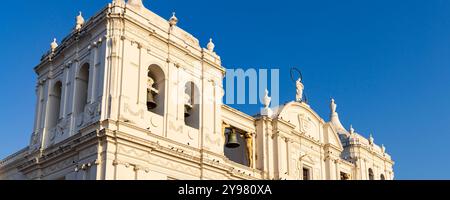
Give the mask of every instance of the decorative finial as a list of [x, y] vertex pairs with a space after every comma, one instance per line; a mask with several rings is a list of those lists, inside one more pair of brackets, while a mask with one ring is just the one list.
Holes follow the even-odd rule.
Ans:
[[85, 21], [82, 15], [82, 12], [80, 11], [78, 16], [76, 18], [76, 28], [74, 28], [78, 31], [81, 29], [85, 22]]
[[374, 143], [374, 139], [372, 134], [370, 134], [369, 138], [369, 142], [372, 146]]
[[214, 52], [215, 45], [212, 40], [212, 38], [210, 38], [209, 41], [208, 45], [207, 43], [207, 48], [210, 52]]
[[352, 125], [350, 125], [350, 134], [352, 134], [353, 135], [355, 130], [354, 129]]
[[383, 143], [381, 147], [382, 153], [385, 153], [386, 152], [386, 148], [385, 147]]
[[172, 16], [169, 20], [170, 27], [171, 26], [176, 26], [178, 22], [178, 18], [176, 17], [176, 13], [174, 12], [173, 11]]
[[134, 6], [139, 8], [144, 6], [143, 5], [142, 0], [128, 0], [127, 4], [131, 6]]
[[264, 100], [263, 104], [265, 108], [268, 108], [271, 102], [271, 97], [269, 97], [269, 92], [266, 88], [265, 93]]
[[54, 53], [56, 49], [58, 46], [56, 38], [54, 38], [54, 39], [50, 46], [51, 48], [52, 53]]
[[331, 115], [332, 114], [336, 113], [337, 104], [336, 106], [335, 101], [332, 97], [330, 107], [331, 111]]
[[263, 98], [263, 102], [264, 108], [262, 112], [262, 115], [267, 116], [271, 116], [273, 113], [269, 106], [270, 106], [271, 101], [271, 97], [269, 97], [269, 92], [266, 88], [265, 93], [265, 94]]
[[114, 4], [117, 5], [124, 5], [125, 1], [123, 0], [113, 0], [112, 2], [113, 6]]

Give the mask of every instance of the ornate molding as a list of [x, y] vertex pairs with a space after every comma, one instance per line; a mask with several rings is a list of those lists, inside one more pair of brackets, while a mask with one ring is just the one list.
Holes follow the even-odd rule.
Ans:
[[212, 134], [206, 134], [205, 136], [205, 140], [207, 143], [208, 144], [212, 144], [217, 147], [220, 147], [222, 144], [222, 138], [218, 137], [215, 139], [213, 139], [210, 135]]
[[140, 119], [144, 119], [144, 115], [145, 113], [143, 109], [139, 109], [136, 111], [135, 111], [131, 109], [129, 104], [127, 103], [125, 103], [124, 106], [124, 112], [131, 115], [135, 117], [140, 117]]

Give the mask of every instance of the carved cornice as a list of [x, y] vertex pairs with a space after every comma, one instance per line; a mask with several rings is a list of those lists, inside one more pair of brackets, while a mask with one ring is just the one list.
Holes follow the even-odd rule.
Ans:
[[343, 149], [347, 148], [352, 149], [362, 149], [366, 151], [369, 154], [376, 157], [381, 160], [389, 163], [393, 165], [394, 163], [395, 162], [391, 159], [389, 158], [387, 153], [381, 154], [376, 151], [371, 150], [367, 145], [359, 144], [351, 144], [347, 146]]
[[136, 144], [145, 146], [146, 148], [150, 148], [152, 152], [153, 151], [176, 157], [187, 161], [199, 161], [200, 159], [198, 149], [193, 147], [172, 141], [171, 142], [172, 144], [176, 143], [176, 146], [174, 145], [163, 146], [156, 142], [150, 141], [130, 135], [119, 131], [116, 131], [114, 135], [115, 138], [118, 143], [121, 143], [120, 139], [121, 139], [127, 142], [134, 143]]
[[327, 143], [322, 146], [325, 148], [330, 148], [336, 151], [341, 152], [345, 149], [343, 149], [339, 148], [341, 147], [335, 146], [336, 145], [329, 143]]
[[[89, 20], [83, 27], [81, 31], [72, 31], [68, 36], [63, 39], [61, 43], [52, 54], [50, 51], [43, 55], [41, 59], [41, 63], [37, 65], [34, 69], [36, 72], [40, 70], [41, 67], [63, 54], [64, 50], [70, 47], [78, 42], [80, 38], [87, 36], [94, 27], [99, 24], [99, 22], [106, 19], [106, 14], [105, 14], [109, 7], [105, 7]], [[103, 37], [104, 38], [106, 36], [102, 36], [101, 38]]]
[[[202, 61], [212, 66], [217, 69], [223, 73], [225, 73], [225, 68], [211, 60], [206, 58], [201, 47], [199, 46], [193, 46], [187, 43], [180, 44], [173, 40], [168, 37], [168, 30], [161, 29], [161, 28], [149, 21], [150, 25], [141, 23], [141, 22], [130, 15], [125, 13], [124, 16], [120, 16], [120, 20], [126, 20], [126, 22], [132, 23], [142, 29], [143, 31], [149, 33], [146, 35], [156, 38], [161, 41], [180, 51], [184, 52], [184, 54], [192, 57], [197, 60]], [[161, 35], [153, 29], [152, 30], [151, 26], [158, 28], [166, 34]], [[183, 45], [186, 45], [191, 48], [196, 50], [196, 53], [193, 53]], [[171, 37], [176, 37], [181, 40], [184, 41], [184, 40], [175, 35], [171, 35]], [[140, 15], [141, 14], [134, 12], [138, 15], [144, 20], [145, 17]], [[119, 16], [110, 16], [111, 20]], [[132, 10], [128, 9], [127, 11], [135, 12]], [[219, 56], [216, 57], [216, 59], [220, 60]], [[181, 30], [184, 32], [184, 30], [180, 29]], [[145, 45], [142, 46], [145, 47]]]
[[226, 110], [246, 119], [250, 121], [255, 121], [255, 118], [247, 114], [237, 110], [227, 105], [223, 104], [222, 107], [222, 109]]
[[41, 155], [37, 155], [20, 165], [18, 167], [19, 170], [28, 170], [45, 164], [48, 162], [53, 162], [57, 157], [58, 159], [62, 156], [68, 156], [75, 152], [79, 146], [86, 142], [90, 141], [94, 138], [96, 138], [96, 131], [90, 133], [83, 136], [80, 134], [71, 137], [59, 143], [60, 145], [47, 148], [48, 149], [43, 150]]
[[2, 170], [10, 167], [14, 167], [17, 163], [23, 162], [26, 158], [27, 154], [28, 156], [29, 147], [26, 147], [0, 161], [0, 169], [2, 169]]

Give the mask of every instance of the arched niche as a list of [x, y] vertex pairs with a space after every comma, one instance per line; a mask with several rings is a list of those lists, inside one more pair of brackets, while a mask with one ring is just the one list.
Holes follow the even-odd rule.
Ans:
[[86, 64], [82, 65], [76, 76], [76, 80], [75, 82], [76, 86], [75, 97], [75, 104], [74, 111], [77, 115], [81, 113], [83, 113], [85, 108], [88, 103], [88, 95], [89, 81], [90, 65], [86, 63]]
[[[147, 110], [154, 113], [159, 115], [164, 116], [165, 102], [166, 95], [165, 88], [165, 75], [161, 67], [155, 64], [153, 64], [148, 67], [147, 80]], [[151, 104], [152, 106], [149, 105]]]
[[372, 169], [373, 168], [369, 168], [368, 170], [369, 176], [369, 180], [374, 180], [374, 173]]
[[184, 120], [186, 125], [191, 127], [194, 128], [198, 129], [200, 125], [200, 93], [198, 88], [194, 82], [188, 81], [185, 85], [183, 97], [184, 103], [183, 107], [184, 111]]
[[48, 113], [49, 111], [48, 118], [48, 127], [51, 128], [55, 127], [57, 125], [60, 118], [61, 113], [61, 106], [62, 100], [61, 102], [62, 92], [62, 83], [61, 81], [57, 81], [53, 86], [50, 91], [49, 98], [49, 106]]
[[[249, 162], [248, 157], [247, 158], [248, 152], [246, 146], [246, 144], [245, 131], [240, 130], [233, 127], [224, 130], [225, 134], [224, 155], [230, 160], [234, 162], [245, 166], [249, 166]], [[230, 142], [230, 136], [233, 130], [236, 135], [237, 143], [241, 144], [238, 147], [230, 148], [226, 146], [226, 143]]]

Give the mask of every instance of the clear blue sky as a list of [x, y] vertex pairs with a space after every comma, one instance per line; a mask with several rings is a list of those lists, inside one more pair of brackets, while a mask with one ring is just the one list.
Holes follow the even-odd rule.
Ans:
[[[205, 45], [210, 37], [214, 38], [217, 52], [221, 55], [224, 66], [232, 68], [239, 67], [280, 67], [282, 79], [281, 103], [295, 98], [295, 89], [289, 78], [289, 67], [297, 66], [303, 71], [306, 90], [311, 105], [324, 119], [328, 119], [330, 97], [335, 97], [341, 119], [347, 128], [352, 123], [356, 130], [366, 136], [373, 132], [377, 144], [385, 144], [396, 163], [395, 169], [396, 179], [450, 179], [450, 4], [448, 0], [420, 0], [403, 1], [381, 0], [373, 1], [345, 0], [289, 1], [285, 0], [271, 1], [254, 1], [230, 0], [224, 1], [144, 0], [147, 7], [168, 19], [175, 10], [179, 19], [179, 26], [193, 34]], [[80, 9], [89, 18], [111, 0], [47, 0], [43, 1], [2, 1], [0, 41], [1, 78], [0, 90], [3, 94], [0, 100], [0, 158], [4, 157], [27, 145], [32, 131], [35, 101], [35, 75], [33, 69], [53, 38], [61, 39], [74, 27], [74, 18]], [[239, 109], [251, 114], [257, 113], [259, 106], [234, 105]]]

